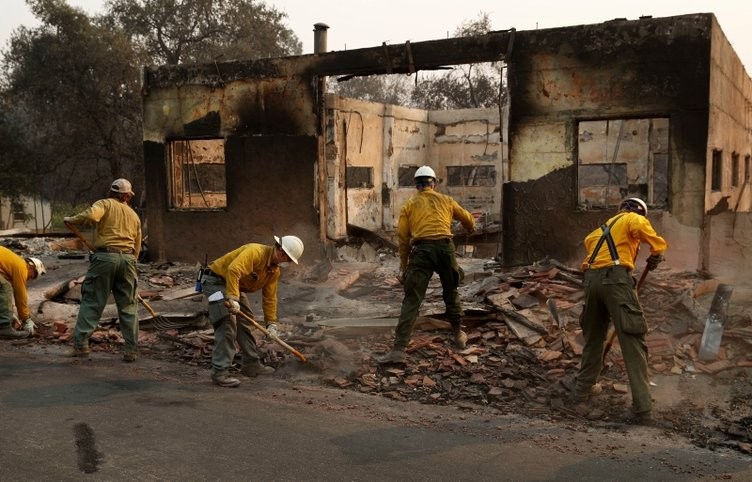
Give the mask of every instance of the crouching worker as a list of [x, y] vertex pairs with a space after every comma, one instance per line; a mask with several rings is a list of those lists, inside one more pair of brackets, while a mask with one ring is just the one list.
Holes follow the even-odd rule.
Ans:
[[[272, 374], [274, 369], [261, 363], [261, 358], [252, 331], [252, 324], [243, 317], [236, 316], [239, 311], [254, 317], [246, 293], [261, 290], [264, 319], [271, 334], [276, 335], [278, 281], [281, 274], [280, 264], [292, 261], [297, 264], [304, 248], [302, 241], [297, 236], [284, 236], [280, 238], [275, 236], [275, 244], [270, 246], [256, 243], [245, 244], [210, 263], [201, 276], [203, 292], [209, 303], [209, 318], [214, 328], [214, 345], [212, 355], [212, 379], [215, 384], [224, 387], [236, 387], [241, 383], [238, 379], [230, 376], [229, 371], [236, 352], [236, 342], [242, 355], [242, 373], [249, 377]], [[230, 305], [229, 309], [225, 304], [226, 300]]]
[[[28, 305], [26, 283], [47, 272], [41, 260], [31, 257], [23, 258], [7, 248], [0, 246], [0, 339], [18, 339], [27, 338], [33, 335], [36, 326], [30, 316], [30, 311]], [[18, 316], [18, 320], [22, 320], [22, 329], [18, 330], [13, 326], [14, 319], [13, 306], [14, 300]]]

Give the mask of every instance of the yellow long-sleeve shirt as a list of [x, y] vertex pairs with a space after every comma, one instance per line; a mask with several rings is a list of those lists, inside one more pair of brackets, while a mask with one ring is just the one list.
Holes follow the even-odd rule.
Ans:
[[13, 289], [14, 299], [19, 318], [22, 322], [30, 317], [30, 311], [28, 307], [27, 293], [28, 267], [25, 260], [7, 248], [0, 246], [0, 274], [11, 283]]
[[94, 242], [94, 248], [108, 247], [126, 250], [132, 249], [137, 259], [141, 248], [142, 235], [140, 219], [136, 213], [129, 205], [114, 198], [105, 198], [97, 201], [84, 211], [70, 218], [70, 223], [78, 225], [96, 225], [96, 234]]
[[274, 247], [255, 243], [248, 243], [226, 254], [209, 264], [208, 268], [225, 279], [227, 296], [238, 299], [240, 292], [253, 292], [262, 289], [262, 305], [265, 321], [269, 323], [277, 321], [277, 296], [278, 282], [281, 272], [279, 266], [271, 264], [274, 251]]
[[[613, 239], [620, 265], [626, 266], [629, 270], [634, 269], [634, 263], [640, 243], [644, 242], [649, 245], [651, 255], [663, 254], [668, 247], [667, 242], [656, 233], [649, 220], [642, 215], [632, 212], [621, 212], [608, 220], [605, 224], [609, 226], [616, 216], [621, 216], [609, 230]], [[599, 227], [586, 236], [584, 244], [588, 254], [582, 264], [582, 270], [586, 269], [595, 247], [604, 231]], [[590, 268], [596, 269], [614, 265], [607, 243], [604, 241], [595, 259]]]
[[410, 251], [411, 243], [418, 239], [429, 239], [452, 238], [451, 225], [453, 219], [458, 220], [468, 232], [472, 233], [475, 228], [475, 219], [468, 211], [463, 208], [451, 197], [437, 192], [431, 189], [427, 189], [419, 192], [408, 200], [401, 209], [397, 232], [398, 236], [400, 261], [402, 270], [406, 269]]

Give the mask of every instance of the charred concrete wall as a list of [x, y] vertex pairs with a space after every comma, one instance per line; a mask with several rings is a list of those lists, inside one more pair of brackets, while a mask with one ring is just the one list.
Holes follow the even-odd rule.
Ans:
[[680, 242], [696, 249], [700, 241], [697, 230], [703, 223], [703, 194], [708, 116], [707, 100], [713, 15], [689, 15], [678, 17], [608, 22], [603, 24], [518, 32], [509, 67], [510, 89], [510, 183], [504, 188], [504, 263], [525, 264], [548, 255], [564, 260], [581, 260], [584, 255], [581, 242], [585, 235], [613, 213], [613, 208], [588, 208], [578, 205], [578, 122], [594, 120], [665, 117], [669, 119], [669, 209], [654, 210], [650, 217], [660, 233], [665, 215], [676, 217], [677, 225], [687, 227]]
[[704, 194], [705, 221], [703, 231], [701, 268], [734, 284], [743, 279], [748, 281], [752, 266], [752, 228], [750, 224], [752, 203], [752, 83], [742, 63], [715, 20], [713, 21], [710, 65], [709, 114], [708, 140], [706, 151]]
[[[580, 243], [586, 234], [614, 212], [616, 199], [636, 194], [651, 197], [650, 219], [670, 243], [668, 262], [674, 268], [714, 270], [742, 258], [749, 246], [748, 219], [752, 197], [748, 166], [752, 117], [750, 79], [711, 13], [540, 30], [495, 32], [485, 35], [278, 59], [145, 69], [144, 130], [150, 243], [156, 257], [194, 260], [212, 244], [211, 257], [249, 240], [267, 238], [276, 232], [295, 232], [309, 245], [346, 236], [348, 220], [364, 227], [393, 228], [399, 208], [412, 193], [410, 169], [425, 164], [433, 166], [441, 181], [439, 189], [449, 193], [471, 210], [503, 214], [502, 262], [509, 265], [530, 263], [547, 255], [577, 263], [585, 256]], [[409, 73], [465, 63], [501, 60], [507, 62], [510, 105], [508, 157], [500, 145], [500, 118], [468, 112], [425, 112], [393, 106], [325, 103], [320, 79], [325, 76]], [[224, 165], [214, 159], [191, 171], [196, 159], [175, 163], [175, 152], [194, 152], [173, 144], [186, 139], [220, 140], [225, 154]], [[584, 123], [605, 126], [601, 142], [609, 152], [600, 161], [587, 152], [582, 139], [598, 129], [580, 129]], [[732, 235], [736, 246], [725, 260], [716, 234]], [[202, 173], [213, 188], [174, 194], [175, 189], [192, 189]], [[176, 207], [176, 200], [202, 201], [212, 209]], [[218, 167], [225, 165], [226, 189], [217, 189]], [[614, 135], [610, 127], [635, 122], [639, 126]], [[737, 213], [733, 222], [712, 218], [728, 211]], [[496, 177], [480, 168], [493, 164]], [[582, 190], [583, 179], [592, 181], [592, 189]], [[599, 186], [597, 176], [606, 174], [607, 183]], [[597, 168], [584, 176], [583, 164]], [[663, 169], [660, 180], [654, 180], [656, 167]]]
[[[151, 71], [144, 100], [144, 148], [146, 181], [148, 242], [153, 259], [196, 262], [214, 258], [242, 244], [250, 242], [273, 243], [273, 235], [294, 234], [300, 236], [307, 248], [304, 257], [317, 258], [319, 242], [318, 217], [314, 208], [315, 164], [317, 157], [318, 118], [315, 113], [315, 97], [312, 79], [298, 76], [282, 76], [274, 69], [250, 70], [224, 82], [208, 82], [203, 70]], [[224, 206], [219, 208], [177, 207], [171, 203], [171, 192], [184, 186], [171, 179], [171, 141], [188, 139], [218, 139], [224, 144]], [[186, 169], [186, 180], [193, 173], [190, 165]]]

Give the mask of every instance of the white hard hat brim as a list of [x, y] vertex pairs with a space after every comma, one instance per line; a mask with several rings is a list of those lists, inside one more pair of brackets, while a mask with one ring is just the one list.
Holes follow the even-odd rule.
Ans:
[[286, 248], [281, 241], [281, 238], [277, 236], [274, 236], [275, 241], [287, 255], [290, 259], [292, 261], [296, 264], [299, 264], [297, 259], [291, 255], [291, 254]]

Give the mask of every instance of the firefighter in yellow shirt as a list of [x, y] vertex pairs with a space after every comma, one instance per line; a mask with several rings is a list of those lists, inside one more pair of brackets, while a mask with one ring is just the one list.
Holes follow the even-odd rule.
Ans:
[[[44, 265], [38, 258], [31, 257], [23, 258], [7, 248], [0, 246], [0, 339], [12, 339], [27, 338], [33, 335], [36, 326], [30, 316], [26, 287], [27, 281], [35, 279], [46, 272]], [[19, 320], [22, 320], [22, 330], [15, 329], [13, 325], [14, 320], [13, 305], [14, 301]]]
[[575, 401], [580, 402], [588, 399], [601, 371], [604, 344], [610, 321], [614, 324], [625, 363], [632, 395], [633, 410], [638, 422], [648, 423], [651, 419], [652, 400], [649, 391], [646, 336], [647, 326], [635, 288], [635, 279], [631, 276], [640, 243], [645, 243], [649, 246], [651, 255], [647, 258], [647, 269], [653, 270], [664, 260], [663, 255], [668, 246], [665, 240], [656, 233], [647, 217], [647, 205], [640, 198], [630, 198], [621, 202], [618, 213], [601, 226], [586, 236], [584, 243], [588, 253], [582, 265], [584, 273], [585, 302], [580, 322], [586, 342], [583, 351], [580, 368], [576, 378]]
[[[267, 375], [274, 372], [274, 368], [263, 365], [253, 336], [251, 323], [244, 318], [235, 316], [238, 311], [253, 316], [248, 298], [245, 293], [261, 290], [264, 319], [271, 334], [277, 335], [277, 297], [278, 281], [281, 274], [279, 264], [292, 261], [297, 264], [304, 250], [303, 242], [296, 236], [275, 237], [275, 244], [271, 246], [254, 243], [244, 245], [222, 256], [211, 263], [203, 270], [201, 278], [202, 290], [209, 303], [209, 318], [214, 328], [214, 344], [212, 354], [212, 379], [215, 384], [224, 387], [237, 387], [241, 382], [230, 375], [229, 371], [236, 352], [236, 342], [243, 357], [242, 373], [247, 376]], [[227, 300], [230, 305], [228, 309], [223, 302]], [[222, 296], [216, 296], [220, 291]]]
[[398, 224], [400, 267], [400, 279], [404, 288], [404, 296], [392, 351], [375, 360], [380, 364], [401, 364], [405, 362], [405, 350], [408, 344], [430, 280], [434, 272], [438, 273], [442, 286], [446, 313], [452, 326], [454, 343], [459, 348], [465, 348], [468, 336], [461, 330], [462, 312], [458, 287], [462, 274], [456, 259], [451, 229], [452, 219], [458, 220], [469, 234], [475, 230], [475, 218], [450, 197], [435, 191], [437, 177], [433, 169], [427, 166], [422, 166], [416, 170], [414, 177], [417, 193], [402, 207]]
[[88, 270], [82, 286], [82, 296], [73, 336], [73, 347], [65, 352], [64, 356], [89, 358], [90, 354], [89, 340], [98, 325], [109, 296], [112, 292], [117, 307], [120, 330], [124, 340], [123, 362], [136, 362], [138, 351], [137, 282], [138, 278], [137, 261], [141, 249], [142, 235], [140, 218], [129, 205], [134, 195], [131, 183], [122, 177], [111, 182], [108, 198], [98, 200], [82, 212], [64, 219], [66, 225], [96, 226], [96, 234]]

